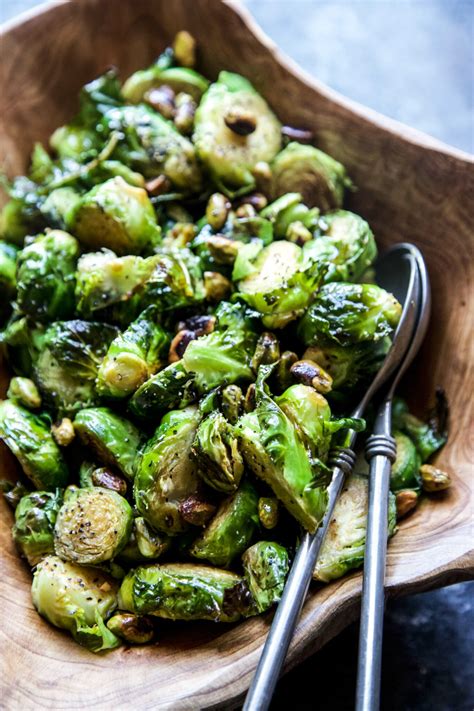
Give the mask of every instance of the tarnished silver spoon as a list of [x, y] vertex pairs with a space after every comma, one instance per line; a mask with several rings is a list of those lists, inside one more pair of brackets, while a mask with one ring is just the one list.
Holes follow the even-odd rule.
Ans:
[[[305, 533], [297, 552], [258, 664], [257, 669], [243, 707], [244, 711], [265, 711], [269, 705], [308, 590], [315, 564], [345, 478], [352, 470], [355, 459], [353, 448], [357, 433], [348, 429], [345, 440], [346, 447], [335, 451], [331, 461], [333, 472], [328, 491], [328, 502], [325, 514], [317, 531], [313, 534]], [[403, 306], [402, 314], [390, 349], [380, 369], [351, 417], [360, 418], [375, 394], [401, 364], [411, 343], [416, 325], [421, 289], [419, 272], [410, 244], [398, 244], [378, 260], [376, 267], [377, 282], [395, 295]]]

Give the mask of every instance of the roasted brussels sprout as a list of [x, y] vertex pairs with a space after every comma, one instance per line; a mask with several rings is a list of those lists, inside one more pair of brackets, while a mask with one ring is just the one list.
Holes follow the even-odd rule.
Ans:
[[273, 529], [277, 525], [279, 517], [279, 503], [277, 498], [273, 497], [261, 497], [258, 502], [258, 513], [260, 522], [265, 529]]
[[[363, 565], [367, 522], [368, 500], [368, 482], [367, 477], [360, 475], [352, 475], [346, 481], [342, 492], [337, 502], [314, 571], [313, 576], [316, 580], [327, 582], [340, 577], [350, 570], [359, 568]], [[389, 537], [393, 535], [396, 529], [396, 516], [395, 497], [390, 493], [388, 512], [388, 533]]]
[[140, 297], [139, 292], [143, 290], [143, 285], [151, 275], [156, 265], [156, 259], [152, 257], [146, 259], [132, 255], [117, 257], [110, 249], [100, 252], [84, 254], [79, 260], [78, 264], [76, 293], [77, 311], [84, 318], [98, 317], [102, 320], [128, 324], [139, 315]]
[[150, 527], [142, 517], [137, 517], [134, 519], [132, 531], [127, 543], [119, 554], [119, 559], [122, 564], [135, 565], [157, 559], [170, 548], [173, 539], [162, 533], [158, 533]]
[[342, 206], [345, 189], [352, 185], [343, 165], [330, 156], [312, 146], [291, 142], [277, 155], [271, 164], [272, 178], [272, 184], [271, 191], [273, 199], [290, 192], [296, 192], [300, 193], [305, 204], [310, 207], [315, 206], [325, 211]]
[[15, 523], [12, 530], [13, 539], [21, 552], [31, 566], [37, 565], [41, 559], [50, 554], [54, 553], [54, 528], [57, 516], [62, 500], [62, 494], [59, 489], [54, 492], [43, 492], [39, 491], [28, 494], [22, 497], [15, 511]]
[[242, 308], [238, 305], [231, 305], [223, 302], [216, 311], [217, 323], [214, 331], [191, 341], [187, 347], [181, 360], [172, 364], [152, 377], [137, 390], [130, 402], [130, 408], [133, 414], [139, 417], [151, 417], [170, 407], [181, 407], [193, 401], [200, 394], [204, 394], [217, 386], [252, 379], [252, 372], [249, 365], [251, 356], [255, 349], [256, 337], [253, 326], [245, 316]]
[[256, 612], [260, 613], [264, 612], [281, 599], [287, 574], [289, 569], [288, 553], [284, 547], [274, 542], [259, 541], [245, 551], [242, 557], [242, 562], [244, 569], [244, 576], [255, 603]]
[[345, 346], [366, 342], [376, 342], [391, 334], [396, 327], [401, 315], [401, 306], [394, 296], [378, 286], [370, 284], [350, 284], [342, 282], [327, 284], [321, 287], [311, 305], [300, 322], [298, 332], [300, 338], [307, 346], [329, 341]]
[[253, 486], [245, 480], [236, 492], [221, 503], [215, 515], [200, 536], [194, 542], [189, 551], [192, 557], [208, 561], [216, 566], [229, 567], [233, 560], [247, 548], [259, 524], [258, 511], [258, 496]]
[[421, 458], [415, 446], [409, 437], [400, 432], [393, 432], [395, 438], [397, 451], [396, 458], [392, 465], [390, 481], [390, 487], [392, 491], [396, 492], [403, 489], [411, 488], [419, 490], [421, 483], [421, 479], [419, 471], [421, 464]]
[[60, 158], [82, 160], [94, 154], [100, 148], [100, 138], [93, 130], [80, 125], [68, 124], [57, 128], [50, 137], [50, 146]]
[[179, 133], [174, 125], [148, 106], [142, 104], [134, 106], [124, 106], [110, 109], [104, 117], [102, 123], [107, 131], [118, 131], [124, 138], [119, 144], [112, 155], [124, 164], [141, 173], [148, 178], [153, 178], [160, 174], [165, 175], [177, 189], [187, 193], [199, 192], [202, 185], [202, 177], [194, 146], [189, 139]]
[[[221, 72], [216, 83], [212, 84], [203, 96], [195, 117], [195, 130], [193, 138], [199, 157], [217, 184], [231, 188], [252, 187], [256, 184], [251, 171], [259, 161], [272, 161], [281, 146], [280, 123], [263, 98], [259, 95], [248, 81], [239, 75], [226, 72]], [[239, 130], [239, 119], [254, 129], [250, 132]]]
[[445, 444], [447, 440], [447, 405], [444, 394], [438, 394], [438, 402], [433, 412], [429, 414], [428, 421], [424, 422], [409, 412], [408, 407], [404, 401], [400, 399], [395, 399], [393, 408], [392, 423], [393, 427], [402, 430], [413, 442], [421, 457], [422, 462], [426, 462], [429, 458]]
[[153, 436], [145, 445], [137, 463], [134, 490], [135, 505], [138, 511], [151, 526], [166, 533], [175, 534], [186, 530], [188, 526], [180, 511], [180, 504], [188, 497], [198, 491], [199, 479], [194, 461], [190, 457], [191, 447], [199, 421], [200, 415], [196, 407], [187, 408], [167, 413]]
[[55, 626], [69, 631], [77, 642], [95, 652], [112, 649], [120, 645], [120, 640], [106, 627], [105, 620], [117, 606], [117, 585], [114, 580], [97, 569], [84, 567], [65, 562], [55, 556], [49, 556], [39, 563], [33, 575], [32, 591], [32, 601], [39, 614]]
[[262, 314], [262, 321], [265, 326], [271, 328], [281, 328], [302, 314], [308, 305], [313, 294], [321, 282], [323, 274], [318, 264], [306, 256], [299, 246], [287, 241], [278, 241], [270, 244], [259, 253], [253, 264], [253, 271], [238, 283], [239, 296], [250, 306]]
[[32, 482], [37, 489], [51, 491], [65, 486], [68, 478], [68, 470], [62, 454], [51, 434], [45, 419], [38, 415], [30, 412], [14, 402], [9, 400], [0, 401], [0, 437], [17, 458], [22, 467], [24, 472]]
[[207, 484], [218, 491], [225, 493], [231, 493], [237, 490], [244, 470], [244, 465], [233, 430], [233, 426], [229, 424], [223, 415], [218, 412], [213, 412], [200, 423], [192, 447], [192, 452], [197, 462], [200, 476]]
[[64, 186], [55, 189], [50, 192], [40, 208], [42, 214], [49, 224], [62, 230], [67, 229], [66, 220], [67, 216], [79, 202], [81, 198], [81, 194], [75, 189], [71, 187]]
[[326, 282], [336, 281], [351, 282], [357, 282], [376, 259], [377, 249], [373, 234], [367, 222], [354, 213], [344, 210], [338, 210], [327, 214], [319, 220], [318, 224], [321, 235], [305, 244], [304, 251], [317, 261], [322, 260], [328, 263], [328, 270], [325, 277]]
[[133, 519], [132, 509], [126, 499], [113, 490], [96, 487], [85, 488], [69, 487], [65, 492], [63, 504], [58, 512], [54, 532], [54, 546], [56, 554], [63, 560], [83, 565], [95, 565], [113, 559], [126, 544], [131, 534]]
[[119, 399], [129, 396], [164, 364], [170, 340], [167, 332], [157, 322], [157, 313], [155, 307], [149, 307], [129, 326], [125, 332], [117, 336], [112, 342], [98, 371], [97, 380], [97, 391], [103, 397]]
[[0, 490], [2, 493], [5, 500], [11, 508], [15, 510], [22, 498], [30, 493], [30, 491], [22, 482], [18, 481], [15, 483], [6, 479], [0, 479]]
[[159, 254], [149, 259], [153, 264], [153, 269], [144, 286], [144, 292], [141, 301], [142, 305], [156, 305], [160, 311], [164, 311], [194, 305], [201, 302], [205, 295], [202, 279], [202, 272], [198, 258], [188, 248], [160, 248]]
[[122, 639], [129, 644], [144, 644], [152, 641], [155, 633], [155, 629], [153, 623], [148, 617], [135, 615], [132, 613], [116, 613], [107, 621], [106, 626], [113, 634]]
[[34, 368], [34, 376], [43, 397], [45, 404], [57, 412], [59, 416], [72, 415], [82, 408], [96, 405], [95, 381], [100, 363], [107, 351], [108, 345], [117, 334], [117, 329], [106, 324], [77, 320], [53, 323], [45, 333], [42, 348]]
[[318, 208], [310, 208], [302, 202], [302, 197], [300, 193], [292, 192], [281, 196], [264, 208], [260, 213], [261, 217], [268, 219], [273, 226], [274, 237], [281, 239], [287, 239], [298, 244], [304, 243], [312, 238], [314, 230], [318, 227], [320, 211]]
[[117, 469], [128, 479], [132, 480], [135, 472], [135, 462], [141, 442], [141, 436], [139, 430], [128, 420], [118, 415], [108, 408], [102, 407], [82, 409], [76, 416], [74, 420], [74, 428], [83, 444], [92, 450], [100, 462]]
[[139, 254], [145, 251], [151, 251], [161, 240], [161, 230], [157, 224], [153, 207], [145, 190], [130, 185], [120, 177], [115, 177], [95, 187], [83, 196], [66, 217], [67, 224], [84, 246], [92, 249], [109, 248], [119, 255], [132, 254]]
[[129, 573], [123, 580], [119, 594], [119, 608], [125, 610], [129, 610], [138, 614], [147, 614], [174, 620], [210, 620], [224, 622], [235, 622], [248, 610], [250, 601], [248, 589], [241, 577], [231, 572], [201, 565], [175, 563], [175, 564], [142, 566]]
[[38, 237], [18, 254], [17, 287], [17, 304], [20, 311], [38, 321], [50, 321], [56, 319], [67, 318], [73, 315], [74, 309], [75, 270], [79, 252], [79, 246], [77, 240], [68, 233], [57, 230], [53, 230]]
[[0, 240], [0, 292], [2, 295], [2, 301], [0, 304], [0, 326], [9, 312], [9, 307], [8, 302], [14, 298], [16, 287], [16, 261], [18, 250], [16, 246]]
[[28, 409], [37, 410], [41, 405], [41, 397], [35, 384], [31, 379], [22, 377], [13, 377], [10, 382], [7, 393], [7, 398], [15, 401], [20, 405]]

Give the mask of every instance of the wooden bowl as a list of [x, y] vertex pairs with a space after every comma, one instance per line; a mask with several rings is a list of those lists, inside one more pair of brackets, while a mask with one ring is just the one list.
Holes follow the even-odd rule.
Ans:
[[[189, 29], [199, 41], [202, 72], [214, 77], [223, 68], [243, 73], [260, 89], [286, 124], [314, 129], [317, 145], [344, 163], [359, 188], [349, 206], [369, 220], [382, 247], [399, 240], [417, 243], [427, 260], [433, 287], [433, 313], [429, 335], [405, 386], [412, 404], [427, 403], [438, 383], [446, 389], [451, 405], [451, 436], [438, 461], [453, 474], [453, 488], [445, 494], [425, 499], [413, 515], [404, 521], [388, 549], [387, 587], [390, 596], [419, 591], [471, 578], [474, 570], [471, 525], [474, 483], [469, 464], [469, 417], [473, 383], [469, 333], [473, 312], [469, 286], [474, 282], [472, 253], [474, 174], [471, 157], [349, 101], [304, 74], [265, 37], [246, 12], [235, 3], [206, 0], [79, 0], [53, 3], [6, 25], [2, 41], [2, 62], [0, 78], [0, 153], [10, 175], [23, 172], [34, 140], [45, 141], [54, 128], [74, 115], [79, 87], [114, 63], [125, 75], [148, 64], [181, 28]], [[13, 550], [10, 533], [12, 515], [2, 500], [0, 538], [3, 556], [0, 571], [3, 667], [0, 690], [5, 709], [153, 708], [192, 709], [221, 705], [229, 708], [249, 685], [269, 624], [269, 616], [232, 626], [205, 624], [169, 624], [157, 646], [114, 651], [105, 655], [93, 655], [41, 619], [31, 607], [29, 572]], [[360, 572], [310, 592], [288, 659], [288, 667], [318, 649], [357, 615], [361, 585]], [[13, 462], [4, 451], [1, 476], [12, 472]]]

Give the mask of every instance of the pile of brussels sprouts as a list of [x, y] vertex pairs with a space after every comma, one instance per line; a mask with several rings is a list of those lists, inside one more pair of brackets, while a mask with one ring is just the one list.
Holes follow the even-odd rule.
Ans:
[[[373, 234], [365, 219], [342, 208], [345, 190], [352, 186], [343, 165], [308, 143], [308, 132], [282, 126], [270, 107], [244, 77], [224, 71], [213, 84], [195, 70], [195, 43], [186, 31], [152, 65], [121, 82], [113, 69], [81, 89], [77, 117], [52, 133], [49, 150], [36, 143], [29, 172], [6, 185], [10, 198], [0, 215], [1, 350], [14, 374], [0, 409], [0, 436], [19, 462], [23, 477], [16, 485], [3, 482], [4, 495], [15, 509], [14, 540], [33, 570], [32, 599], [38, 613], [93, 651], [153, 640], [158, 618], [231, 622], [266, 611], [279, 600], [301, 529], [315, 531], [325, 510], [330, 469], [327, 463], [330, 446], [343, 443], [347, 426], [362, 431], [366, 423], [345, 416], [386, 355], [402, 309], [395, 298], [374, 283], [372, 265], [377, 253]], [[390, 532], [394, 533], [396, 518], [414, 507], [422, 488], [433, 491], [447, 487], [449, 477], [425, 462], [445, 441], [443, 416], [420, 422], [399, 401], [394, 411], [398, 454], [392, 473]], [[367, 479], [362, 461], [344, 488], [314, 576], [325, 582], [362, 565], [367, 511]]]

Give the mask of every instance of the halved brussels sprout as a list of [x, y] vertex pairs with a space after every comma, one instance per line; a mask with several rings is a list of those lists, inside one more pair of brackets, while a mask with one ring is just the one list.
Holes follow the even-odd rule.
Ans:
[[120, 177], [115, 177], [95, 187], [83, 196], [68, 214], [66, 221], [83, 246], [93, 249], [108, 248], [120, 255], [131, 254], [139, 254], [144, 251], [150, 251], [161, 241], [161, 229], [157, 224], [153, 207], [145, 190], [130, 185]]
[[[193, 138], [199, 157], [218, 185], [222, 184], [231, 188], [250, 187], [256, 184], [251, 171], [259, 161], [271, 161], [281, 148], [281, 125], [265, 101], [247, 80], [239, 75], [224, 71], [219, 74], [218, 81], [210, 86], [202, 98], [195, 117], [195, 130]], [[252, 131], [244, 135], [238, 130], [239, 116], [248, 123]]]
[[244, 575], [255, 604], [257, 614], [264, 612], [281, 599], [289, 566], [288, 553], [284, 547], [274, 542], [259, 541], [245, 551], [242, 557], [242, 562], [244, 570]]
[[50, 192], [43, 203], [40, 208], [41, 213], [49, 224], [62, 230], [66, 228], [66, 217], [80, 201], [81, 195], [77, 190], [71, 187], [64, 186], [55, 189]]
[[99, 570], [66, 563], [56, 556], [47, 556], [37, 567], [34, 573], [31, 592], [33, 604], [40, 615], [55, 626], [69, 631], [77, 642], [95, 652], [114, 648], [120, 645], [120, 641], [106, 626], [105, 621], [117, 606], [117, 582]]
[[15, 523], [12, 530], [13, 539], [23, 555], [31, 566], [36, 566], [44, 556], [54, 553], [54, 528], [57, 516], [62, 500], [62, 493], [58, 490], [54, 492], [34, 492], [22, 497], [15, 511]]
[[[368, 503], [368, 481], [366, 476], [352, 475], [346, 481], [342, 492], [337, 502], [312, 576], [317, 580], [327, 582], [340, 577], [350, 570], [356, 569], [363, 566], [366, 534]], [[396, 516], [395, 497], [390, 493], [389, 497], [388, 530], [389, 537], [395, 533], [396, 527]]]
[[346, 418], [332, 420], [329, 406], [325, 398], [309, 386], [297, 385], [290, 387], [280, 397], [273, 399], [267, 391], [265, 380], [271, 372], [271, 366], [261, 366], [255, 389], [255, 409], [240, 418], [235, 428], [241, 451], [248, 467], [268, 484], [289, 512], [311, 533], [315, 530], [324, 513], [327, 497], [325, 486], [330, 472], [324, 464], [330, 442], [331, 434], [345, 427], [363, 428], [363, 421]]
[[134, 106], [129, 105], [110, 109], [104, 117], [102, 123], [107, 131], [117, 131], [124, 137], [112, 154], [124, 164], [140, 172], [146, 177], [153, 178], [161, 174], [166, 176], [177, 189], [187, 193], [198, 192], [202, 186], [202, 177], [194, 146], [189, 139], [181, 135], [172, 122], [167, 120], [148, 106], [142, 104]]
[[79, 246], [77, 240], [68, 233], [56, 229], [38, 237], [18, 254], [17, 285], [17, 304], [20, 311], [39, 321], [46, 321], [63, 318], [67, 318], [73, 314], [74, 310], [75, 268], [79, 254]]
[[145, 282], [151, 275], [156, 266], [157, 258], [153, 257], [145, 259], [138, 256], [130, 255], [118, 258], [110, 249], [105, 251], [85, 254], [78, 261], [76, 293], [77, 309], [78, 313], [85, 318], [99, 317], [103, 320], [129, 323], [138, 316], [140, 304], [140, 293]]
[[43, 346], [34, 368], [34, 376], [47, 406], [55, 410], [59, 416], [72, 415], [84, 407], [90, 407], [96, 404], [95, 381], [100, 363], [107, 351], [108, 345], [117, 334], [117, 329], [106, 324], [75, 319], [70, 321], [53, 323], [47, 330], [43, 339]]
[[271, 328], [281, 328], [302, 314], [308, 305], [313, 294], [321, 282], [324, 274], [319, 265], [311, 259], [306, 257], [302, 249], [297, 245], [287, 241], [278, 241], [270, 244], [259, 253], [253, 264], [253, 271], [238, 283], [238, 288], [241, 298], [250, 306], [262, 314], [262, 321], [265, 326]]
[[302, 197], [300, 193], [292, 192], [281, 196], [268, 205], [261, 211], [260, 216], [269, 220], [273, 225], [274, 234], [276, 238], [282, 239], [286, 238], [293, 242], [298, 240], [292, 239], [292, 234], [290, 229], [292, 225], [298, 224], [309, 233], [309, 239], [311, 239], [312, 235], [318, 224], [320, 212], [318, 208], [310, 208], [302, 202]]
[[325, 278], [326, 282], [336, 281], [353, 282], [358, 281], [374, 261], [377, 255], [377, 249], [374, 236], [367, 222], [354, 213], [344, 210], [339, 210], [325, 215], [318, 221], [319, 229], [322, 235], [306, 243], [303, 250], [314, 259], [327, 262], [329, 266]]
[[319, 290], [314, 301], [300, 322], [298, 329], [299, 338], [307, 345], [329, 341], [345, 346], [371, 341], [376, 342], [391, 334], [398, 324], [401, 315], [402, 307], [392, 294], [375, 285], [369, 284], [351, 284], [340, 282], [323, 285]]
[[344, 166], [332, 157], [312, 146], [291, 142], [279, 153], [271, 163], [272, 179], [271, 193], [273, 199], [288, 193], [300, 193], [305, 204], [310, 207], [316, 206], [325, 211], [342, 206], [344, 197], [345, 188], [352, 185]]
[[192, 447], [192, 452], [197, 461], [199, 474], [206, 483], [213, 488], [224, 493], [231, 493], [237, 489], [244, 470], [243, 462], [232, 427], [221, 413], [213, 412], [200, 423]]
[[28, 409], [37, 410], [41, 405], [41, 397], [35, 384], [31, 379], [22, 377], [13, 377], [10, 381], [7, 393], [7, 398], [15, 401], [20, 405]]
[[68, 478], [68, 470], [61, 451], [55, 442], [44, 419], [39, 415], [30, 412], [12, 401], [6, 400], [0, 402], [0, 437], [17, 458], [22, 467], [24, 472], [38, 489], [51, 491], [65, 486]]
[[421, 457], [423, 463], [447, 442], [447, 424], [449, 413], [448, 405], [444, 391], [438, 389], [436, 393], [436, 405], [428, 414], [426, 422], [420, 419], [409, 412], [407, 404], [398, 397], [394, 401], [392, 415], [392, 426], [408, 435], [415, 445]]
[[420, 489], [421, 483], [420, 469], [421, 463], [421, 458], [412, 440], [406, 435], [400, 432], [394, 432], [393, 435], [395, 439], [397, 452], [395, 461], [393, 462], [391, 470], [390, 485], [391, 490], [395, 492], [404, 489]]
[[128, 420], [118, 415], [108, 408], [102, 407], [82, 409], [76, 416], [74, 420], [74, 427], [83, 444], [94, 452], [99, 462], [117, 469], [129, 480], [133, 479], [135, 471], [135, 461], [137, 457], [141, 441], [140, 431]]
[[257, 337], [250, 322], [239, 305], [232, 305], [222, 302], [216, 312], [217, 322], [214, 331], [191, 341], [187, 347], [181, 360], [172, 364], [152, 377], [137, 390], [130, 402], [130, 410], [138, 417], [151, 417], [162, 412], [168, 408], [181, 407], [193, 401], [200, 394], [204, 394], [217, 386], [241, 380], [251, 380], [252, 372], [249, 365]]
[[162, 69], [156, 62], [146, 69], [136, 71], [127, 79], [122, 88], [122, 93], [127, 101], [134, 104], [140, 103], [144, 98], [146, 93], [151, 90], [159, 87], [165, 85], [171, 88], [175, 94], [182, 92], [189, 94], [199, 103], [202, 95], [207, 89], [209, 85], [209, 81], [199, 73], [190, 68], [180, 67], [173, 67]]
[[199, 260], [190, 250], [184, 247], [179, 249], [163, 247], [159, 249], [159, 254], [149, 259], [153, 264], [153, 269], [144, 286], [143, 296], [141, 300], [142, 305], [156, 305], [160, 311], [181, 308], [194, 305], [202, 301], [205, 295], [202, 279], [202, 272]]
[[171, 564], [140, 567], [129, 573], [123, 580], [119, 594], [119, 609], [129, 610], [138, 614], [148, 614], [172, 620], [210, 620], [222, 622], [235, 622], [248, 610], [250, 601], [249, 591], [242, 578], [234, 573], [216, 568], [186, 563]]
[[155, 307], [149, 307], [129, 326], [125, 332], [117, 336], [111, 343], [97, 374], [97, 392], [104, 397], [120, 399], [130, 395], [163, 365], [168, 351], [170, 340], [169, 334], [157, 322], [157, 313]]
[[233, 560], [247, 548], [254, 534], [259, 523], [258, 512], [258, 496], [253, 486], [248, 482], [244, 481], [236, 492], [221, 503], [215, 515], [202, 533], [194, 542], [189, 551], [192, 557], [208, 561], [214, 565], [226, 567], [230, 566]]
[[65, 492], [63, 504], [58, 512], [54, 532], [54, 546], [56, 554], [63, 560], [83, 565], [96, 565], [115, 558], [128, 541], [132, 530], [133, 516], [132, 510], [126, 499], [113, 490], [96, 487], [84, 488], [70, 487]]
[[154, 435], [145, 445], [137, 462], [134, 489], [135, 504], [138, 511], [151, 526], [166, 533], [177, 534], [189, 528], [180, 511], [180, 504], [188, 497], [198, 491], [199, 481], [195, 463], [190, 456], [192, 444], [200, 417], [199, 411], [194, 407], [188, 407], [182, 410], [172, 411], [164, 416]]

